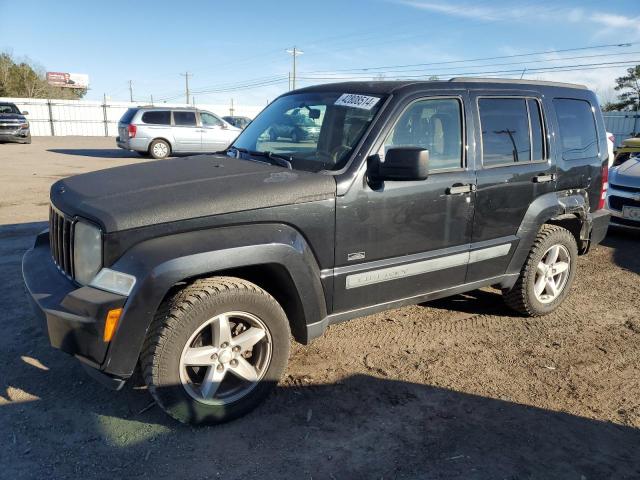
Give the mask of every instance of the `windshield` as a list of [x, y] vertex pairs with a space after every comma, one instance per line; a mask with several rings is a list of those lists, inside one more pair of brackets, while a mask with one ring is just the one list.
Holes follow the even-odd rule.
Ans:
[[247, 152], [267, 152], [289, 159], [293, 168], [315, 171], [339, 169], [344, 165], [383, 103], [382, 96], [362, 94], [345, 94], [341, 92], [308, 92], [288, 95], [278, 98], [253, 120], [230, 147]]
[[0, 114], [20, 114], [20, 112], [17, 107], [13, 104], [9, 103], [4, 103], [0, 104]]

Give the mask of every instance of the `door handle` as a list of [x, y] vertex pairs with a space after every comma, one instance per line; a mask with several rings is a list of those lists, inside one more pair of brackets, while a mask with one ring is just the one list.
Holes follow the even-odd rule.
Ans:
[[468, 193], [476, 191], [476, 184], [461, 184], [457, 183], [447, 189], [446, 192], [447, 195], [455, 195]]
[[553, 181], [557, 178], [555, 174], [540, 174], [536, 176], [531, 180], [535, 183], [544, 183]]

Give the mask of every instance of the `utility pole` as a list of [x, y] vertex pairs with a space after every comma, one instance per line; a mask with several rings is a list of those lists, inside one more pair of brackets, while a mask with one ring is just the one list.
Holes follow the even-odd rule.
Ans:
[[286, 50], [286, 52], [293, 56], [293, 64], [291, 82], [291, 88], [293, 91], [296, 87], [296, 57], [303, 54], [304, 52], [298, 49], [294, 46], [291, 50]]
[[185, 77], [185, 91], [186, 103], [189, 104], [189, 99], [190, 95], [189, 90], [189, 77], [194, 75], [188, 72], [183, 73], [185, 74], [180, 74], [180, 75]]
[[133, 93], [132, 80], [129, 80], [128, 83], [129, 83], [130, 101], [131, 102], [133, 102]]
[[154, 104], [153, 96], [151, 93], [150, 98], [152, 107]]
[[230, 115], [230, 116], [234, 116], [234, 102], [233, 98], [231, 98]]

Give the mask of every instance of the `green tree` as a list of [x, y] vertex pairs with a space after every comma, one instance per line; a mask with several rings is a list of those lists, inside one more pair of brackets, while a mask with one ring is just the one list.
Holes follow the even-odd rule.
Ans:
[[603, 110], [607, 111], [618, 110], [638, 110], [640, 107], [640, 65], [626, 69], [628, 74], [616, 79], [616, 83], [615, 90], [621, 92], [618, 96], [617, 101], [611, 102], [604, 105]]
[[0, 54], [0, 96], [7, 97], [30, 98], [75, 99], [82, 98], [86, 93], [86, 89], [77, 89], [63, 88], [52, 86], [47, 83], [44, 68], [32, 62], [28, 59], [24, 59], [20, 61], [15, 60], [11, 54], [6, 51]]

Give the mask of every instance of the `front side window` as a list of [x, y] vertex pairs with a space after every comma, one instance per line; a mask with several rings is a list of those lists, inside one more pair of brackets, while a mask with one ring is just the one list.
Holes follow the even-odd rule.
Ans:
[[562, 99], [558, 98], [553, 100], [558, 120], [561, 147], [563, 159], [568, 160], [591, 158], [597, 156], [599, 152], [598, 147], [598, 138], [593, 110], [591, 105], [588, 101], [573, 99]]
[[150, 111], [146, 112], [142, 115], [142, 121], [147, 124], [162, 125], [171, 125], [170, 111]]
[[175, 126], [196, 126], [196, 119], [195, 112], [187, 111], [173, 111], [174, 121]]
[[529, 131], [529, 117], [526, 100], [522, 98], [482, 98], [478, 101], [482, 134], [482, 157], [484, 166], [490, 166], [503, 165], [522, 162], [529, 162], [531, 158], [531, 145]]
[[212, 114], [204, 112], [201, 112], [200, 115], [202, 123], [202, 125], [208, 127], [221, 126], [222, 124], [221, 120]]
[[384, 142], [385, 153], [390, 147], [407, 146], [421, 147], [429, 151], [429, 170], [438, 170], [458, 168], [462, 167], [463, 148], [462, 135], [462, 109], [460, 101], [456, 99], [426, 99], [416, 101], [405, 110]]
[[364, 92], [356, 94], [339, 92], [306, 92], [287, 95], [278, 98], [257, 116], [243, 131], [230, 148], [251, 152], [276, 154], [291, 161], [292, 168], [313, 171], [340, 169], [346, 164], [356, 146], [377, 114], [384, 100], [383, 96], [370, 94]]

